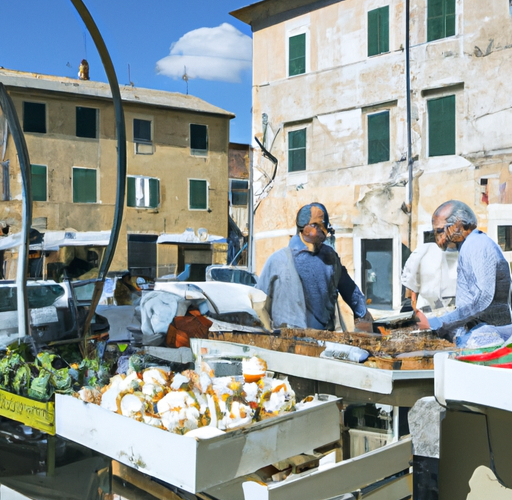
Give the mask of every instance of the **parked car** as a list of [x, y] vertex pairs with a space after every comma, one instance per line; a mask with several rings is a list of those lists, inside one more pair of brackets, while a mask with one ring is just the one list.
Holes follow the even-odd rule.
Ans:
[[257, 276], [245, 267], [225, 265], [211, 265], [206, 268], [205, 277], [206, 281], [217, 281], [242, 284], [250, 286], [255, 286], [257, 283]]
[[[75, 341], [83, 335], [82, 328], [89, 309], [96, 280], [55, 282], [51, 280], [43, 281], [28, 281], [27, 286], [27, 294], [31, 334], [37, 345], [66, 341]], [[0, 348], [8, 346], [18, 338], [17, 287], [15, 281], [0, 281]], [[95, 314], [91, 326], [92, 333], [102, 333], [109, 331], [109, 325], [107, 320], [101, 316]]]

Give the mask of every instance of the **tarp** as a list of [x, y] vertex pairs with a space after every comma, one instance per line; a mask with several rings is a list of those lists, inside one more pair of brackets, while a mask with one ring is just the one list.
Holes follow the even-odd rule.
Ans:
[[159, 236], [157, 240], [157, 244], [164, 243], [214, 243], [227, 242], [226, 238], [221, 236], [208, 234], [206, 230], [199, 229], [197, 236], [193, 229], [189, 229], [181, 233], [164, 233]]

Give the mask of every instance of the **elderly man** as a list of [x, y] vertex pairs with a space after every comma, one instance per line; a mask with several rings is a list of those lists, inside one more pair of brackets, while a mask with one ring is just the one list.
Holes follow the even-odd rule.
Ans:
[[451, 200], [442, 204], [433, 214], [432, 222], [436, 243], [445, 252], [450, 244], [454, 243], [459, 250], [456, 296], [456, 310], [438, 317], [427, 318], [424, 314], [418, 311], [416, 313], [420, 321], [418, 327], [434, 329], [439, 336], [455, 342], [459, 347], [479, 347], [497, 345], [507, 340], [512, 334], [512, 321], [509, 300], [511, 280], [509, 263], [505, 259], [499, 246], [484, 233], [477, 229], [477, 221], [474, 212], [463, 202]]
[[298, 212], [296, 218], [297, 234], [290, 239], [289, 246], [272, 254], [266, 262], [259, 278], [257, 287], [267, 294], [267, 309], [275, 327], [293, 327], [326, 330], [335, 330], [335, 317], [338, 292], [353, 311], [355, 318], [363, 318], [368, 321], [372, 320], [371, 314], [367, 311], [365, 298], [342, 264], [336, 252], [331, 246], [324, 244], [328, 234], [334, 234], [326, 208], [321, 203], [312, 203], [301, 208]]

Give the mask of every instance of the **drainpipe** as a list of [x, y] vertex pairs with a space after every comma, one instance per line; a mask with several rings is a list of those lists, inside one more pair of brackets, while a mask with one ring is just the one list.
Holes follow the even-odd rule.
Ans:
[[248, 254], [247, 265], [249, 271], [254, 273], [254, 237], [253, 233], [254, 229], [254, 201], [253, 197], [254, 193], [253, 184], [253, 151], [250, 145], [249, 147], [249, 197], [248, 220], [248, 235], [247, 250]]
[[411, 90], [410, 67], [410, 0], [406, 0], [405, 7], [406, 22], [405, 31], [405, 36], [406, 90], [407, 127], [407, 147], [408, 169], [408, 199], [407, 203], [408, 223], [408, 246], [411, 251], [412, 239], [412, 214], [413, 192], [413, 165], [414, 161], [412, 156], [411, 119]]
[[17, 301], [18, 331], [19, 339], [30, 334], [29, 324], [28, 301], [26, 291], [27, 285], [29, 241], [30, 229], [32, 222], [32, 199], [29, 155], [25, 140], [14, 105], [3, 84], [0, 81], [0, 105], [6, 117], [9, 129], [10, 129], [17, 152], [22, 176], [22, 220], [21, 243], [18, 249], [18, 259], [16, 283], [17, 289]]

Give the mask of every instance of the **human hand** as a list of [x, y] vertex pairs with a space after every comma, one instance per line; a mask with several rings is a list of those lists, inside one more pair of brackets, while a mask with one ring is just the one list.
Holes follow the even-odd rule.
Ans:
[[427, 318], [424, 313], [418, 310], [415, 310], [415, 319], [417, 320], [417, 324], [418, 329], [425, 330], [430, 329], [430, 325]]

